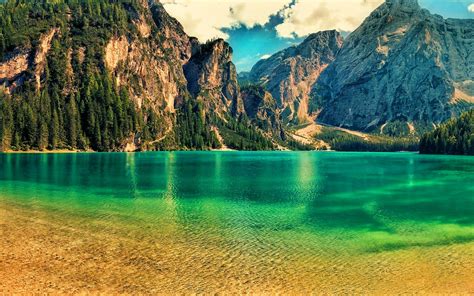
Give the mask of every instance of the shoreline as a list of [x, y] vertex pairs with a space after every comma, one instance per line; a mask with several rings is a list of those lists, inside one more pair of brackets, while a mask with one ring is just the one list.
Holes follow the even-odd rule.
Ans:
[[[139, 153], [162, 152], [313, 152], [336, 153], [400, 153], [412, 153], [422, 155], [427, 155], [425, 154], [420, 154], [419, 151], [348, 151], [326, 150], [283, 150], [279, 149], [271, 150], [246, 150], [224, 149], [220, 149], [200, 150], [170, 150], [148, 151], [104, 151], [82, 150], [42, 150], [44, 151], [36, 150], [16, 151], [12, 150], [4, 151], [0, 151], [0, 154], [69, 154], [104, 153]], [[443, 154], [432, 154], [430, 155], [443, 155]], [[444, 154], [445, 156], [450, 154]]]
[[72, 150], [60, 149], [58, 150], [33, 150], [17, 151], [13, 150], [1, 151], [0, 153], [5, 154], [64, 154], [83, 153], [94, 153], [97, 151], [92, 151]]
[[244, 249], [236, 255], [232, 244], [221, 244], [225, 238], [219, 236], [212, 239], [211, 245], [220, 247], [209, 248], [207, 239], [197, 235], [194, 240], [185, 240], [174, 232], [156, 232], [142, 226], [141, 220], [118, 219], [117, 213], [110, 213], [114, 223], [97, 223], [101, 221], [81, 211], [57, 212], [54, 207], [36, 208], [11, 198], [0, 199], [0, 212], [5, 218], [0, 228], [4, 237], [0, 245], [0, 276], [3, 280], [0, 288], [7, 293], [26, 293], [30, 291], [44, 291], [55, 294], [80, 294], [99, 293], [112, 294], [160, 291], [169, 294], [176, 292], [187, 295], [198, 289], [206, 293], [216, 293], [224, 291], [235, 293], [250, 292], [257, 294], [310, 294], [316, 291], [328, 294], [339, 292], [367, 291], [371, 294], [410, 293], [422, 290], [428, 293], [439, 294], [451, 293], [462, 294], [472, 289], [469, 279], [469, 264], [473, 256], [468, 252], [474, 243], [396, 250], [388, 252], [352, 254], [334, 258], [323, 254], [306, 253], [303, 249], [298, 249], [299, 256], [290, 256], [284, 260], [267, 252], [257, 253]]

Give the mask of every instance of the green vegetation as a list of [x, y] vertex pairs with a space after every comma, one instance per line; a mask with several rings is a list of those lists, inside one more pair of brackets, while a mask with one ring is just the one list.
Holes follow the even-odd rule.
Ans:
[[[126, 10], [134, 10], [138, 11], [140, 7], [137, 0], [98, 1], [92, 0], [79, 1], [75, 0], [36, 1], [26, 0], [11, 0], [0, 4], [0, 58], [5, 53], [18, 48], [34, 48], [41, 34], [54, 27], [63, 29], [60, 33], [70, 35], [74, 41], [79, 41], [84, 45], [96, 47], [106, 40], [116, 32], [127, 30], [135, 30], [132, 26], [128, 26], [129, 14]], [[67, 24], [71, 20], [72, 26], [69, 31]]]
[[470, 111], [463, 113], [459, 118], [450, 120], [443, 124], [433, 131], [423, 135], [420, 142], [420, 153], [427, 154], [446, 154], [469, 155], [474, 155], [474, 110], [470, 110]]
[[297, 151], [311, 151], [315, 150], [315, 147], [311, 145], [305, 144], [298, 141], [294, 140], [289, 137], [286, 137], [286, 140], [283, 144], [281, 141], [280, 145], [281, 144], [292, 150]]
[[[251, 122], [244, 116], [239, 116], [237, 119], [229, 116], [222, 118], [213, 113], [206, 112], [201, 102], [197, 102], [191, 99], [187, 99], [183, 105], [177, 110], [176, 125], [174, 131], [176, 142], [168, 143], [159, 143], [153, 147], [148, 147], [148, 149], [155, 150], [174, 150], [178, 149], [191, 150], [196, 150], [219, 149], [224, 144], [232, 149], [241, 150], [270, 150], [274, 148], [271, 140], [253, 126]], [[215, 131], [212, 127], [218, 129], [224, 143], [220, 142]]]
[[225, 143], [229, 148], [239, 150], [271, 150], [275, 147], [272, 142], [253, 126], [246, 116], [239, 116], [238, 119], [227, 117], [225, 120], [217, 119], [217, 125], [223, 138]]
[[[177, 106], [176, 116], [171, 115], [163, 116], [163, 111], [137, 106], [129, 97], [130, 90], [126, 87], [117, 87], [110, 72], [104, 66], [104, 48], [111, 37], [120, 35], [133, 36], [139, 35], [131, 19], [142, 9], [137, 0], [82, 1], [70, 0], [44, 1], [12, 0], [0, 5], [0, 62], [19, 50], [33, 53], [38, 49], [40, 37], [54, 28], [58, 29], [46, 58], [43, 74], [40, 78], [41, 88], [37, 85], [32, 69], [23, 74], [22, 83], [11, 96], [0, 90], [0, 150], [91, 149], [97, 151], [121, 151], [126, 143], [138, 138], [143, 149], [154, 150], [186, 149], [199, 150], [220, 148], [221, 144], [211, 126], [217, 126], [222, 132], [225, 144], [234, 149], [249, 150], [272, 149], [273, 143], [252, 125], [247, 118], [220, 118], [203, 113], [203, 105], [192, 98], [185, 99], [183, 104]], [[156, 31], [152, 36], [159, 45], [163, 37]], [[138, 85], [132, 81], [130, 87]]]
[[222, 147], [214, 131], [213, 133], [205, 123], [210, 120], [205, 114], [201, 103], [187, 100], [182, 108], [178, 111], [176, 133], [177, 143], [179, 147], [186, 149], [199, 150], [203, 150], [209, 147], [215, 149]]
[[323, 127], [321, 133], [316, 136], [316, 138], [329, 144], [333, 150], [340, 151], [350, 151], [385, 152], [408, 151], [418, 151], [418, 138], [414, 137], [391, 137], [379, 135], [367, 135], [367, 139], [341, 131], [326, 127]]
[[[58, 28], [58, 32], [53, 39], [45, 63], [45, 68], [41, 77], [41, 89], [39, 89], [30, 70], [23, 77], [24, 83], [10, 96], [2, 93], [0, 99], [0, 113], [1, 119], [0, 134], [2, 150], [55, 149], [93, 149], [97, 151], [109, 151], [119, 149], [124, 139], [141, 130], [145, 138], [152, 138], [157, 135], [156, 127], [158, 123], [151, 115], [145, 124], [141, 119], [149, 110], [137, 110], [130, 99], [126, 88], [117, 88], [113, 82], [110, 74], [103, 65], [104, 45], [117, 32], [129, 32], [134, 29], [129, 24], [129, 9], [140, 9], [134, 0], [108, 1], [20, 1], [0, 3], [0, 58], [4, 58], [6, 53], [19, 49], [35, 52], [40, 36], [54, 28]], [[76, 52], [84, 48], [83, 60], [79, 60], [79, 54], [72, 54], [70, 60], [67, 55], [70, 50]]]

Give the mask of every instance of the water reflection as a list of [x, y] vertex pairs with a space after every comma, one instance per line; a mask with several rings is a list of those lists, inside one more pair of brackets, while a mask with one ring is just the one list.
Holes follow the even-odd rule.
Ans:
[[136, 195], [138, 194], [136, 169], [135, 158], [136, 153], [127, 153], [126, 156], [126, 175], [130, 185], [129, 184], [130, 197], [135, 198], [139, 197]]
[[393, 231], [394, 221], [425, 221], [452, 223], [467, 226], [474, 225], [474, 160], [470, 158], [440, 157], [428, 157], [411, 154], [278, 153], [255, 152], [203, 153], [162, 152], [158, 153], [126, 154], [121, 153], [99, 154], [30, 155], [0, 154], [0, 182], [2, 193], [21, 196], [25, 199], [40, 199], [45, 197], [59, 201], [66, 199], [77, 207], [87, 205], [91, 208], [100, 204], [115, 207], [117, 211], [126, 209], [127, 202], [118, 202], [113, 199], [144, 199], [155, 200], [147, 211], [178, 220], [177, 223], [219, 223], [223, 225], [246, 225], [250, 228], [291, 229], [299, 226], [334, 229], [356, 229], [376, 231]]

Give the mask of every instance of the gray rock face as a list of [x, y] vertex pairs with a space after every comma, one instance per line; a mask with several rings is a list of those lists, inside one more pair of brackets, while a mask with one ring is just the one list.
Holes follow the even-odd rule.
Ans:
[[241, 92], [243, 100], [246, 115], [251, 119], [253, 123], [263, 131], [271, 134], [275, 138], [282, 140], [286, 139], [285, 131], [284, 130], [281, 119], [280, 112], [272, 95], [261, 86], [248, 86], [242, 88]]
[[342, 46], [343, 40], [339, 33], [335, 31], [325, 31], [310, 35], [304, 42], [297, 46], [288, 48], [275, 54], [269, 58], [258, 62], [252, 69], [248, 77], [252, 82], [262, 84], [272, 94], [276, 101], [278, 108], [282, 110], [282, 117], [285, 122], [299, 123], [308, 121], [310, 116], [308, 106], [310, 90], [319, 77], [321, 72], [334, 60], [337, 53]]
[[163, 47], [171, 49], [174, 56], [175, 56], [183, 63], [187, 62], [191, 57], [193, 48], [198, 43], [197, 39], [190, 37], [185, 33], [182, 25], [174, 18], [167, 13], [162, 4], [156, 1], [149, 1], [148, 5], [157, 28], [160, 33], [163, 37]]
[[[203, 102], [206, 112], [212, 112], [222, 117], [238, 116], [245, 112], [238, 82], [236, 69], [232, 61], [232, 48], [225, 41], [221, 39], [202, 44], [195, 38], [188, 36], [179, 22], [168, 14], [161, 3], [156, 0], [139, 0], [140, 5], [139, 9], [128, 9], [129, 27], [135, 30], [126, 29], [118, 31], [107, 40], [104, 49], [104, 65], [116, 86], [128, 89], [128, 95], [138, 110], [148, 110], [141, 120], [146, 124], [150, 117], [148, 113], [153, 112], [161, 123], [155, 139], [151, 142], [150, 146], [164, 140], [174, 137], [173, 128], [178, 124], [176, 115], [187, 99]], [[46, 87], [45, 83], [41, 84], [45, 63], [52, 40], [59, 37], [58, 28], [52, 28], [37, 41], [37, 48], [21, 48], [5, 55], [8, 59], [0, 61], [0, 92], [10, 96], [25, 81], [37, 81], [38, 89]], [[81, 64], [85, 61], [86, 49], [80, 45], [67, 48], [66, 75], [72, 85], [81, 85], [72, 65], [73, 58]], [[116, 139], [124, 142], [122, 150], [133, 151], [139, 148], [146, 150], [146, 144], [139, 137], [140, 133], [136, 131], [136, 135], [127, 135], [127, 139]], [[69, 87], [60, 91], [64, 94], [75, 91], [75, 87]], [[75, 40], [70, 40], [69, 44], [73, 45]], [[65, 24], [69, 30], [70, 24]]]
[[244, 112], [243, 103], [240, 94], [240, 89], [237, 78], [237, 74], [235, 66], [232, 62], [232, 49], [226, 41], [219, 39], [199, 46], [195, 51], [188, 63], [184, 64], [184, 73], [188, 82], [188, 89], [192, 95], [202, 99], [209, 109], [218, 112], [230, 112], [234, 115]]
[[383, 132], [383, 128], [388, 124], [395, 122], [406, 122], [411, 130], [416, 129], [418, 123], [431, 126], [458, 114], [461, 110], [472, 107], [474, 102], [474, 20], [465, 20], [445, 19], [420, 8], [416, 0], [387, 0], [366, 19], [361, 26], [347, 38], [335, 61], [323, 73], [312, 91], [312, 103], [318, 107], [322, 107], [318, 120], [329, 124], [367, 131], [371, 130]]

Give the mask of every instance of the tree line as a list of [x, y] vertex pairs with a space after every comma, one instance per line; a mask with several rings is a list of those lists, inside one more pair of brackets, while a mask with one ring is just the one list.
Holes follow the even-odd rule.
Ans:
[[[42, 87], [38, 89], [31, 68], [24, 75], [24, 83], [10, 96], [0, 90], [0, 137], [2, 150], [55, 149], [91, 149], [99, 151], [108, 151], [117, 150], [122, 144], [122, 140], [140, 129], [145, 136], [152, 138], [156, 133], [153, 126], [157, 123], [150, 119], [145, 125], [143, 118], [150, 110], [137, 110], [129, 97], [127, 88], [119, 88], [112, 82], [112, 78], [103, 65], [103, 47], [115, 31], [128, 29], [128, 15], [126, 7], [138, 7], [135, 1], [42, 1], [16, 0], [0, 4], [0, 59], [4, 59], [7, 52], [20, 48], [35, 52], [41, 34], [53, 28], [59, 28], [58, 34], [53, 38], [40, 81]], [[79, 54], [72, 54], [69, 63], [67, 55], [70, 50], [76, 52], [80, 47], [85, 49], [83, 60], [79, 60]]]
[[458, 118], [450, 120], [442, 124], [432, 132], [429, 132], [423, 135], [420, 141], [420, 153], [425, 154], [444, 154], [467, 155], [474, 155], [474, 110], [469, 111], [464, 113]]
[[321, 140], [330, 145], [331, 149], [338, 151], [374, 152], [386, 152], [409, 151], [418, 151], [419, 140], [415, 137], [392, 137], [380, 135], [368, 135], [366, 140], [361, 137], [344, 132], [325, 127], [323, 127], [322, 132], [317, 137], [317, 139]]

